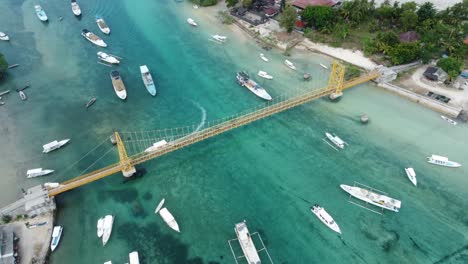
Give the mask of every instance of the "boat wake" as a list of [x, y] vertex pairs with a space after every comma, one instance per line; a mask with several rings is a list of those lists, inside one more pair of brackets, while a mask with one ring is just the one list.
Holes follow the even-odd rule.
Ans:
[[201, 130], [204, 126], [205, 125], [207, 116], [206, 109], [202, 107], [199, 103], [192, 101], [194, 104], [195, 105], [201, 110], [202, 114], [201, 122], [200, 122], [195, 130], [192, 134]]

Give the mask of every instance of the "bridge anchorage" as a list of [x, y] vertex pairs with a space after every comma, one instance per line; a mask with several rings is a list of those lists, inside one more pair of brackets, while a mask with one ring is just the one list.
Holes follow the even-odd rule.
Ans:
[[[121, 171], [125, 177], [130, 177], [136, 172], [135, 166], [144, 162], [158, 157], [209, 138], [275, 114], [309, 102], [327, 95], [332, 100], [340, 98], [343, 94], [343, 90], [379, 77], [379, 72], [375, 70], [353, 79], [344, 82], [345, 67], [335, 61], [332, 66], [329, 82], [327, 86], [322, 88], [304, 92], [296, 96], [288, 98], [284, 96], [278, 98], [250, 112], [237, 114], [231, 117], [213, 121], [202, 129], [191, 127], [180, 128], [167, 130], [148, 131], [143, 134], [131, 133], [132, 137], [123, 137], [133, 139], [123, 141], [119, 133], [115, 132], [114, 136], [119, 154], [119, 162], [72, 179], [59, 184], [55, 184], [48, 189], [48, 196], [52, 197], [67, 191], [87, 184]], [[156, 141], [164, 143], [148, 152], [148, 147], [151, 147]], [[133, 153], [128, 155], [126, 150], [131, 150], [133, 146]]]

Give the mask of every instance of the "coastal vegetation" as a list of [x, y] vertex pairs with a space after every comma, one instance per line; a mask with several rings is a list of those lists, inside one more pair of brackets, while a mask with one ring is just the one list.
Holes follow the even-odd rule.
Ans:
[[218, 2], [218, 0], [191, 0], [191, 2], [200, 6], [209, 6], [216, 5]]
[[287, 31], [288, 32], [292, 32], [293, 29], [296, 21], [296, 17], [297, 17], [295, 8], [290, 5], [287, 5], [284, 10], [281, 14], [279, 18], [280, 26], [285, 28]]
[[234, 17], [231, 16], [228, 11], [218, 11], [218, 15], [217, 16], [223, 24], [233, 24], [235, 21]]
[[11, 222], [12, 218], [10, 215], [2, 215], [2, 219], [1, 217], [3, 223], [6, 224]]
[[8, 68], [8, 64], [6, 60], [3, 55], [3, 54], [0, 53], [0, 80], [1, 80], [6, 72], [6, 71]]

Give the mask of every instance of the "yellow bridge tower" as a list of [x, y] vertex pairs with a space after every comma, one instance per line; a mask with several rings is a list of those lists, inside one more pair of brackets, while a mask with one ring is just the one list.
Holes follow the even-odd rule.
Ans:
[[135, 167], [131, 164], [131, 160], [128, 156], [126, 152], [125, 147], [122, 141], [118, 132], [115, 132], [115, 137], [118, 149], [119, 156], [120, 160], [120, 165], [122, 168], [122, 174], [126, 177], [131, 177], [136, 171]]

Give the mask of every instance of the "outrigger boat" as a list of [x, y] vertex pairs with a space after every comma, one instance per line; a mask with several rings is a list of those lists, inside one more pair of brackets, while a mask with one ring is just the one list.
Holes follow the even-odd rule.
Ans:
[[97, 53], [98, 59], [99, 59], [110, 64], [119, 64], [120, 62], [117, 58], [104, 52], [100, 51], [98, 52]]
[[163, 198], [159, 203], [155, 210], [154, 214], [155, 212], [155, 214], [159, 212], [163, 205], [164, 205], [165, 199]]
[[226, 36], [216, 35], [212, 35], [212, 38], [217, 41], [223, 43], [227, 40], [227, 37]]
[[115, 92], [120, 99], [124, 100], [127, 98], [127, 94], [125, 86], [119, 72], [117, 71], [112, 71], [110, 74], [110, 75], [114, 89]]
[[178, 224], [173, 216], [167, 209], [168, 208], [162, 208], [159, 212], [160, 216], [161, 216], [168, 226], [177, 232], [181, 232], [180, 231]]
[[55, 140], [51, 142], [44, 145], [43, 146], [43, 153], [48, 153], [52, 151], [60, 148], [66, 144], [71, 140], [69, 139], [65, 139], [60, 141]]
[[259, 76], [266, 79], [272, 80], [274, 78], [266, 72], [264, 71], [259, 71], [258, 73], [258, 77]]
[[110, 29], [102, 17], [98, 16], [96, 16], [96, 22], [100, 30], [105, 34], [110, 34]]
[[142, 65], [141, 67], [140, 65], [140, 70], [142, 78], [142, 79], [147, 90], [152, 96], [155, 96], [157, 91], [152, 77], [148, 68], [146, 65]]
[[342, 139], [335, 135], [333, 135], [330, 133], [326, 132], [325, 134], [328, 139], [336, 146], [342, 149], [344, 149], [345, 144], [346, 144]]
[[272, 98], [267, 92], [264, 88], [251, 79], [247, 73], [243, 71], [237, 73], [236, 77], [239, 84], [240, 85], [247, 88], [248, 89], [256, 95], [261, 98], [267, 100], [271, 100]]
[[40, 5], [36, 5], [34, 6], [36, 14], [39, 19], [44, 22], [48, 20], [48, 18], [45, 12]]
[[85, 105], [86, 108], [88, 108], [95, 103], [97, 99], [95, 98], [97, 97], [94, 97], [90, 99]]
[[457, 125], [457, 122], [443, 115], [441, 115], [441, 118], [449, 123], [453, 125]]
[[374, 191], [359, 187], [346, 185], [342, 183], [340, 186], [344, 191], [348, 193], [352, 196], [365, 202], [391, 211], [398, 212], [401, 207], [401, 201], [395, 199], [382, 194], [380, 194]]
[[268, 62], [269, 61], [268, 58], [267, 59], [263, 53], [260, 53], [260, 57], [263, 61]]
[[461, 167], [461, 164], [456, 162], [450, 161], [449, 161], [447, 157], [440, 156], [436, 155], [432, 155], [431, 157], [427, 157], [427, 162], [433, 164], [443, 166], [456, 168], [457, 167]]
[[143, 151], [147, 153], [152, 152], [158, 149], [167, 144], [167, 141], [166, 140], [163, 140], [159, 141], [155, 143], [151, 146], [144, 150], [146, 151]]
[[39, 168], [35, 169], [31, 169], [26, 172], [27, 178], [32, 178], [36, 177], [43, 176], [50, 174], [54, 172], [54, 170], [43, 170], [42, 168]]
[[315, 204], [314, 206], [309, 209], [317, 216], [317, 217], [320, 221], [326, 225], [331, 229], [336, 232], [341, 234], [341, 231], [338, 225], [334, 220], [326, 211], [324, 208], [319, 206], [320, 205]]
[[93, 33], [86, 29], [83, 29], [81, 35], [87, 39], [87, 40], [96, 45], [102, 47], [107, 47], [107, 45], [103, 40]]
[[286, 66], [293, 70], [296, 70], [296, 68], [294, 64], [290, 61], [289, 60], [285, 60], [284, 63]]
[[80, 16], [81, 14], [81, 10], [79, 6], [76, 2], [76, 0], [71, 0], [71, 2], [72, 12], [73, 12], [75, 16]]

